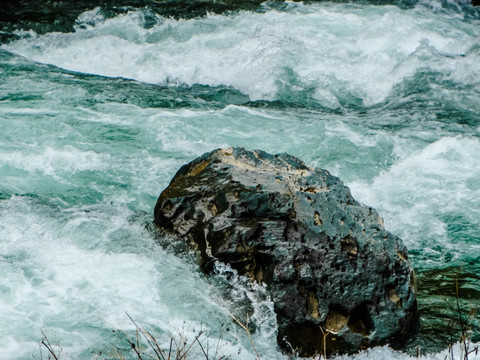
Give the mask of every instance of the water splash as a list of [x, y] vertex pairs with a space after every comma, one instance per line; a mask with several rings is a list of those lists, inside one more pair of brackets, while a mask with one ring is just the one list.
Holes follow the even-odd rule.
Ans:
[[[210, 15], [204, 18], [177, 20], [159, 17], [157, 24], [146, 28], [144, 11], [134, 11], [106, 20], [98, 9], [80, 15], [75, 33], [52, 33], [27, 37], [2, 47], [33, 60], [58, 66], [70, 70], [113, 77], [121, 77], [163, 85], [187, 85], [229, 86], [249, 96], [251, 100], [278, 100], [294, 102], [310, 102], [328, 108], [368, 106], [384, 102], [395, 87], [424, 69], [447, 74], [445, 80], [464, 86], [468, 85], [479, 91], [479, 82], [476, 74], [480, 71], [478, 26], [466, 23], [460, 16], [426, 11], [420, 6], [406, 11], [393, 6], [377, 7], [351, 4], [347, 7], [340, 4], [304, 5], [291, 3], [285, 10], [270, 9], [263, 13], [243, 12], [230, 16]], [[440, 15], [444, 17], [442, 22], [436, 21]]]

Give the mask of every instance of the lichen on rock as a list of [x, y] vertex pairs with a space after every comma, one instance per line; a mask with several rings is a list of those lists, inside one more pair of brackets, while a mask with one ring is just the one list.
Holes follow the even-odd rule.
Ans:
[[407, 250], [400, 239], [385, 230], [382, 220], [375, 210], [357, 202], [342, 181], [325, 170], [307, 167], [301, 160], [286, 154], [273, 155], [260, 151], [249, 151], [243, 148], [214, 149], [180, 168], [168, 187], [162, 192], [155, 207], [155, 224], [185, 241], [198, 252], [203, 271], [209, 272], [215, 261], [225, 262], [240, 273], [267, 285], [273, 301], [278, 325], [278, 343], [285, 352], [292, 352], [295, 348], [303, 357], [321, 353], [351, 353], [370, 346], [385, 344], [399, 345], [407, 339], [417, 324], [416, 302], [413, 270], [408, 260]]

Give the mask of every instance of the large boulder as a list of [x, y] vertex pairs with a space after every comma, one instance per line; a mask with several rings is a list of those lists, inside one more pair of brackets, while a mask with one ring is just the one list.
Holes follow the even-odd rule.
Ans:
[[287, 154], [271, 155], [261, 151], [249, 151], [242, 148], [229, 148], [212, 151], [181, 167], [169, 185], [161, 194], [155, 207], [155, 224], [187, 242], [196, 249], [205, 272], [210, 270], [214, 261], [223, 262], [255, 281], [266, 283], [273, 301], [278, 323], [278, 343], [285, 352], [298, 351], [303, 357], [319, 353], [351, 353], [367, 347], [383, 344], [400, 345], [410, 336], [417, 323], [414, 273], [408, 259], [407, 251], [401, 240], [384, 229], [383, 222], [375, 210], [357, 202], [342, 181], [325, 170], [307, 167], [301, 160]]

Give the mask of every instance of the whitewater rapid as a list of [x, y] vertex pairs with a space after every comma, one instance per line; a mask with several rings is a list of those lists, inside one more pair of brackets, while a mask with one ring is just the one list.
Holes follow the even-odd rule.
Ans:
[[480, 67], [478, 52], [480, 30], [475, 24], [479, 20], [472, 20], [468, 27], [462, 13], [443, 13], [442, 8], [430, 10], [437, 3], [428, 1], [407, 12], [393, 5], [375, 6], [330, 3], [306, 5], [289, 1], [283, 10], [270, 9], [267, 13], [241, 12], [233, 16], [213, 15], [198, 19], [180, 19], [164, 18], [144, 10], [135, 11], [109, 19], [104, 18], [99, 8], [84, 13], [78, 18], [75, 33], [51, 33], [39, 36], [32, 32], [22, 39], [2, 47], [35, 61], [50, 64], [74, 71], [113, 77], [122, 77], [155, 84], [229, 86], [249, 96], [251, 100], [299, 100], [316, 102], [329, 109], [336, 109], [344, 105], [372, 105], [382, 103], [402, 81], [424, 68], [465, 86], [478, 86]]
[[[216, 147], [239, 146], [275, 153], [288, 152], [309, 164], [327, 169], [347, 183], [356, 199], [379, 210], [387, 229], [403, 238], [419, 279], [419, 302], [423, 327], [406, 354], [384, 347], [337, 359], [413, 359], [417, 347], [425, 359], [444, 359], [448, 352], [457, 278], [464, 312], [479, 304], [480, 290], [480, 116], [480, 16], [473, 10], [455, 2], [422, 1], [410, 8], [352, 3], [288, 3], [275, 9], [265, 4], [258, 10], [190, 19], [171, 19], [142, 8], [106, 19], [99, 9], [88, 10], [78, 17], [74, 32], [37, 34], [32, 31], [15, 31], [16, 40], [0, 45], [0, 273], [0, 350], [5, 359], [40, 358], [42, 330], [62, 347], [63, 354], [72, 359], [89, 359], [109, 350], [125, 336], [133, 336], [135, 328], [125, 313], [154, 333], [167, 348], [170, 336], [184, 330], [191, 340], [201, 328], [232, 359], [255, 359], [254, 351], [246, 334], [233, 324], [224, 307], [246, 316], [244, 298], [251, 296], [255, 310], [253, 339], [263, 359], [286, 359], [276, 347], [274, 312], [260, 285], [250, 294], [251, 285], [222, 268], [222, 276], [235, 278], [233, 289], [203, 277], [190, 257], [177, 256], [174, 248], [159, 246], [151, 227], [155, 200], [181, 165]], [[478, 317], [471, 319], [473, 342], [480, 342]]]

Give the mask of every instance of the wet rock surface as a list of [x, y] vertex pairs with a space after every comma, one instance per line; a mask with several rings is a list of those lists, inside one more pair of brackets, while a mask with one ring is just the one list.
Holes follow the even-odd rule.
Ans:
[[155, 209], [155, 224], [187, 242], [197, 251], [203, 270], [208, 273], [215, 261], [223, 262], [255, 281], [266, 283], [273, 301], [278, 323], [278, 343], [285, 352], [297, 352], [304, 357], [319, 353], [351, 353], [370, 346], [388, 343], [399, 347], [412, 333], [418, 321], [416, 307], [414, 274], [408, 260], [407, 251], [401, 240], [384, 229], [383, 222], [375, 210], [357, 202], [342, 181], [325, 170], [307, 167], [301, 160], [287, 154], [271, 155], [261, 151], [249, 151], [242, 148], [231, 148], [212, 151], [183, 166], [159, 197]]

